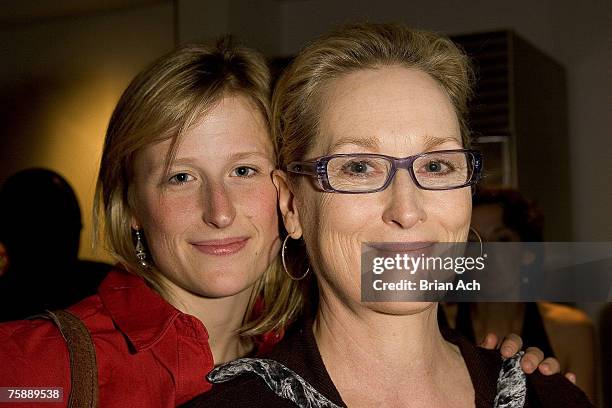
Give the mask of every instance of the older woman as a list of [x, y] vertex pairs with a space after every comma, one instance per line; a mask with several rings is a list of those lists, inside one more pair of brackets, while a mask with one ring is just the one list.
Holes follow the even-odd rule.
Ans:
[[[481, 350], [453, 332], [441, 334], [437, 321], [437, 303], [362, 302], [360, 294], [360, 255], [363, 242], [465, 242], [470, 225], [471, 187], [478, 179], [478, 154], [468, 149], [468, 134], [464, 119], [470, 74], [466, 58], [448, 39], [394, 25], [361, 25], [344, 28], [313, 43], [302, 51], [279, 81], [273, 100], [274, 127], [279, 145], [280, 164], [287, 172], [275, 172], [284, 224], [292, 240], [303, 239], [319, 291], [317, 314], [290, 332], [267, 359], [241, 359], [214, 370], [208, 379], [220, 383], [190, 406], [308, 407], [437, 406], [469, 407], [568, 406], [590, 406], [585, 394], [560, 375], [545, 378], [538, 373], [526, 380], [516, 368], [519, 356], [507, 361], [498, 382], [502, 361], [496, 353]], [[297, 276], [305, 271], [290, 271]]]
[[[213, 46], [187, 46], [159, 59], [135, 78], [123, 94], [110, 120], [102, 155], [97, 191], [100, 216], [104, 218], [108, 247], [120, 264], [103, 282], [97, 294], [68, 309], [69, 314], [54, 314], [66, 341], [52, 323], [44, 320], [19, 321], [0, 325], [0, 386], [13, 388], [40, 387], [62, 389], [64, 400], [47, 406], [87, 406], [96, 399], [102, 407], [128, 406], [173, 407], [211, 388], [204, 377], [216, 364], [253, 352], [255, 336], [284, 326], [298, 308], [297, 285], [287, 278], [276, 262], [279, 247], [276, 191], [270, 175], [275, 167], [275, 154], [269, 131], [269, 73], [264, 59], [254, 51], [222, 41]], [[40, 400], [24, 401], [19, 391], [20, 406], [39, 406]], [[81, 336], [69, 336], [76, 330]]]

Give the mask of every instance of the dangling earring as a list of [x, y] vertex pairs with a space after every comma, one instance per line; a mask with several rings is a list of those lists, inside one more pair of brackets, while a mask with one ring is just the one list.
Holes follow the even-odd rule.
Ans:
[[282, 245], [281, 256], [283, 266], [284, 270], [289, 277], [293, 280], [295, 281], [299, 281], [305, 278], [308, 274], [310, 270], [309, 266], [305, 273], [301, 276], [297, 278], [292, 275], [291, 274], [288, 270], [287, 265], [286, 267], [285, 254], [286, 246], [287, 242], [291, 235], [287, 235], [284, 240]]
[[484, 256], [483, 255], [483, 241], [481, 236], [477, 230], [474, 227], [470, 226], [470, 231], [472, 231], [477, 237], [479, 241], [480, 247], [480, 257]]
[[144, 245], [141, 230], [136, 228], [134, 231], [136, 242], [135, 247], [136, 257], [139, 261], [140, 266], [144, 269], [148, 269], [149, 265], [146, 260], [147, 256]]

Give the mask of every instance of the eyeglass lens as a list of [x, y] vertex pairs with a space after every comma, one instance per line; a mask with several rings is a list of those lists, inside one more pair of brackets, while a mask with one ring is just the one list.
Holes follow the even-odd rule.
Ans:
[[[356, 192], [377, 190], [383, 187], [391, 175], [393, 165], [391, 160], [380, 156], [354, 155], [356, 156], [341, 156], [330, 159], [327, 165], [327, 173], [330, 186], [336, 190]], [[428, 189], [449, 189], [462, 186], [469, 182], [472, 176], [472, 155], [468, 152], [431, 152], [416, 158], [412, 164], [412, 171], [419, 186]]]

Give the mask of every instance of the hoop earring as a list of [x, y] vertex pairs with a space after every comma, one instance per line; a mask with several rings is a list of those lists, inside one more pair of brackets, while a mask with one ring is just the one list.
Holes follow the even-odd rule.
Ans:
[[143, 241], [142, 235], [140, 229], [135, 229], [134, 232], [136, 240], [135, 249], [136, 257], [139, 261], [140, 266], [145, 269], [148, 269], [149, 265], [147, 261], [147, 255]]
[[295, 281], [299, 281], [305, 278], [308, 274], [310, 270], [309, 266], [306, 271], [301, 277], [297, 278], [292, 275], [291, 274], [288, 270], [287, 265], [286, 267], [285, 254], [286, 246], [287, 242], [290, 237], [291, 236], [287, 235], [284, 240], [282, 246], [281, 254], [282, 264], [285, 272], [291, 279]]
[[469, 230], [473, 232], [477, 237], [479, 241], [480, 247], [480, 257], [484, 256], [483, 255], [483, 241], [481, 236], [477, 230], [474, 227], [470, 226]]

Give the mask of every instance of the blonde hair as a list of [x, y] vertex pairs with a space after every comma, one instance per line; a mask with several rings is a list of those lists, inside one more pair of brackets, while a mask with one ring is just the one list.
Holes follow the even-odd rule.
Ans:
[[394, 65], [420, 70], [432, 76], [442, 87], [451, 101], [458, 118], [464, 145], [469, 146], [469, 133], [466, 117], [473, 75], [468, 58], [447, 38], [430, 32], [413, 30], [399, 24], [381, 24], [364, 23], [344, 26], [318, 39], [302, 50], [277, 82], [272, 101], [272, 128], [281, 168], [285, 169], [290, 162], [303, 159], [318, 136], [321, 92], [329, 82], [338, 77], [356, 71]]
[[[171, 145], [166, 164], [167, 169], [173, 160], [177, 146], [184, 132], [199, 120], [226, 95], [240, 95], [246, 97], [261, 114], [269, 127], [270, 74], [264, 58], [256, 51], [235, 44], [227, 37], [212, 45], [186, 45], [158, 59], [134, 78], [122, 95], [111, 117], [105, 139], [96, 189], [94, 215], [96, 240], [103, 232], [106, 246], [113, 256], [131, 272], [143, 277], [149, 285], [163, 296], [169, 295], [158, 277], [160, 272], [153, 266], [148, 268], [141, 267], [135, 254], [135, 246], [132, 235], [131, 218], [135, 205], [132, 185], [134, 157], [140, 150], [156, 142], [171, 139]], [[295, 293], [299, 289], [284, 275], [276, 259], [254, 288], [241, 333], [248, 336], [260, 334], [281, 327], [297, 313], [299, 306], [295, 301]], [[261, 295], [265, 309], [255, 320], [250, 320], [256, 301]]]

